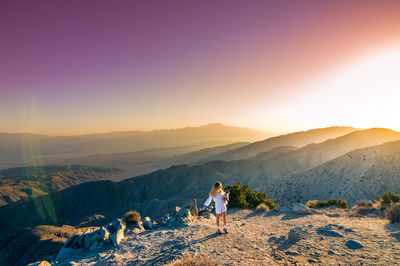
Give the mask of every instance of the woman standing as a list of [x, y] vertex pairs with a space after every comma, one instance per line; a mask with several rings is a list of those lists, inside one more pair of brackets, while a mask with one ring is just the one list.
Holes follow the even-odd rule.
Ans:
[[229, 194], [224, 192], [222, 189], [222, 183], [217, 181], [213, 187], [212, 188], [209, 194], [209, 197], [204, 204], [204, 208], [210, 204], [212, 199], [215, 203], [216, 217], [217, 229], [217, 233], [221, 233], [219, 225], [219, 220], [221, 213], [224, 225], [224, 232], [228, 234], [226, 219], [226, 214], [227, 208], [226, 206], [228, 199]]

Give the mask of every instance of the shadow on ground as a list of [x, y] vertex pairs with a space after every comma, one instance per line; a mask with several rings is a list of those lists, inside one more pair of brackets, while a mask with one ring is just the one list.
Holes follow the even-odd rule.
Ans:
[[193, 245], [197, 244], [202, 243], [208, 240], [222, 236], [224, 234], [214, 233], [209, 235], [208, 235], [199, 239], [193, 240], [188, 242], [182, 243], [177, 244], [168, 249], [166, 252], [159, 255], [153, 259], [147, 262], [146, 261], [146, 265], [156, 265], [165, 264], [172, 261], [176, 259], [181, 255], [183, 250]]
[[400, 242], [400, 223], [390, 223], [386, 225], [385, 224], [385, 229], [391, 232], [390, 235], [394, 238], [399, 242]]

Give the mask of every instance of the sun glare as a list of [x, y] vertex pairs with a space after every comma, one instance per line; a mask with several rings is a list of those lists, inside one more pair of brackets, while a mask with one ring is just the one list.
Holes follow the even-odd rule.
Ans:
[[294, 99], [288, 106], [290, 110], [291, 119], [293, 123], [308, 125], [312, 127], [335, 125], [348, 125], [361, 128], [380, 127], [385, 127], [400, 130], [400, 48], [395, 50], [361, 60], [356, 64], [344, 70], [339, 71], [308, 91], [299, 98]]

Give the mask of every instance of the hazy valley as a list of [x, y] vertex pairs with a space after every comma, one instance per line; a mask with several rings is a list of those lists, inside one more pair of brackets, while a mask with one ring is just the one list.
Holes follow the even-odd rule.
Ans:
[[[150, 216], [156, 220], [193, 198], [198, 199], [199, 205], [205, 200], [211, 185], [217, 180], [223, 181], [224, 186], [240, 182], [267, 193], [272, 198], [284, 206], [298, 202], [302, 203], [316, 199], [322, 200], [334, 197], [344, 199], [353, 204], [359, 200], [376, 200], [388, 189], [400, 192], [398, 177], [400, 173], [400, 133], [392, 130], [379, 128], [362, 130], [346, 127], [331, 127], [277, 136], [254, 142], [239, 142], [247, 139], [243, 136], [231, 139], [225, 145], [219, 137], [204, 144], [194, 141], [188, 146], [155, 148], [146, 150], [115, 153], [97, 153], [67, 158], [53, 158], [59, 165], [28, 168], [11, 168], [0, 171], [0, 196], [2, 207], [0, 207], [0, 238], [7, 242], [14, 237], [28, 237], [33, 231], [24, 228], [34, 228], [41, 225], [72, 225], [68, 232], [76, 232], [77, 226], [94, 217], [104, 217], [102, 222], [111, 221], [128, 210], [137, 210], [144, 216]], [[137, 172], [132, 177], [122, 180], [125, 175]], [[4, 245], [3, 252], [12, 258]], [[213, 146], [208, 146], [213, 141], [218, 143]]]

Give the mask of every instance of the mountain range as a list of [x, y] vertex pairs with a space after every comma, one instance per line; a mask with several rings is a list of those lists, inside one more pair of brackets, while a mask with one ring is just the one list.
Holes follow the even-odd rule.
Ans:
[[[228, 126], [221, 124], [215, 123], [203, 126], [147, 131], [135, 131], [117, 132], [71, 136], [52, 136], [24, 133], [20, 134], [0, 133], [0, 169], [15, 167], [49, 164], [75, 164], [102, 167], [104, 162], [111, 162], [116, 163], [126, 175], [121, 177], [128, 177], [145, 173], [156, 170], [154, 167], [143, 167], [142, 161], [154, 163], [180, 154], [196, 151], [201, 149], [230, 144], [237, 142], [250, 142], [265, 139], [273, 134], [241, 127]], [[138, 164], [136, 168], [131, 166], [127, 169], [122, 169], [125, 165], [118, 165], [123, 160]], [[116, 161], [112, 159], [118, 157]]]
[[[366, 199], [377, 199], [387, 188], [400, 193], [397, 177], [399, 173], [398, 163], [400, 147], [400, 133], [392, 130], [378, 128], [363, 130], [333, 127], [311, 131], [311, 138], [304, 137], [307, 132], [299, 132], [300, 140], [297, 145], [303, 144], [303, 147], [292, 146], [297, 142], [285, 142], [289, 135], [274, 137], [257, 143], [264, 148], [258, 148], [256, 144], [235, 144], [214, 149], [212, 157], [243, 150], [261, 151], [257, 153], [251, 152], [246, 153], [249, 158], [236, 160], [209, 160], [207, 150], [176, 157], [190, 164], [173, 166], [117, 182], [111, 181], [96, 181], [88, 182], [59, 191], [52, 191], [48, 194], [23, 202], [12, 203], [0, 208], [0, 236], [4, 236], [30, 226], [42, 224], [79, 224], [85, 216], [98, 214], [113, 218], [130, 209], [135, 209], [146, 215], [156, 217], [194, 197], [198, 199], [200, 205], [207, 196], [209, 189], [216, 180], [222, 181], [225, 186], [241, 182], [268, 193], [273, 198], [282, 204], [289, 202], [304, 202], [309, 199], [325, 199], [331, 197], [344, 198], [352, 204], [357, 200]], [[297, 136], [295, 132], [290, 139]], [[20, 219], [22, 214], [26, 219]]]

